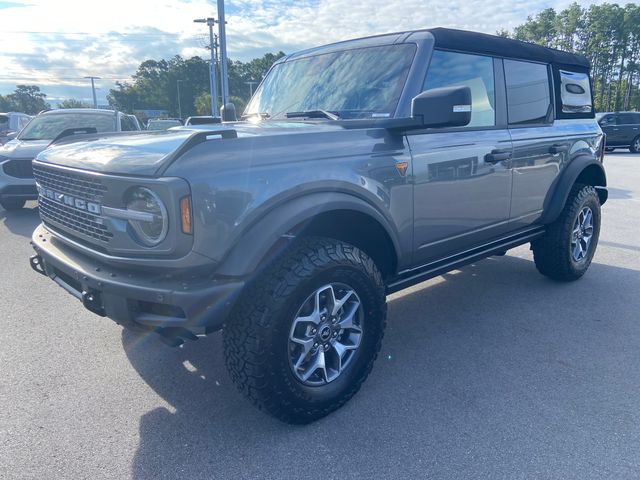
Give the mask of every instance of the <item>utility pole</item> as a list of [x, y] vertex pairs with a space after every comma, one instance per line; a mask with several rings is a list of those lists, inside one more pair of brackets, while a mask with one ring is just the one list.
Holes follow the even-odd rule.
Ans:
[[179, 79], [177, 81], [177, 96], [178, 104], [179, 118], [182, 119], [181, 103], [180, 94], [180, 83], [183, 81]]
[[100, 79], [100, 77], [90, 76], [86, 76], [85, 79], [90, 79], [91, 81], [92, 91], [93, 101], [93, 105], [97, 110], [97, 101], [95, 85], [94, 80]]
[[216, 72], [214, 48], [214, 39], [213, 28], [216, 22], [214, 18], [210, 17], [200, 19], [195, 19], [194, 23], [206, 23], [209, 29], [210, 45], [209, 44], [210, 52], [210, 81], [211, 103], [212, 116], [216, 117], [218, 116], [217, 101], [217, 85]]
[[229, 94], [228, 83], [227, 65], [226, 32], [226, 26], [224, 4], [224, 0], [217, 0], [218, 18], [220, 49], [220, 65], [221, 79], [222, 101], [222, 105], [226, 108], [228, 101]]

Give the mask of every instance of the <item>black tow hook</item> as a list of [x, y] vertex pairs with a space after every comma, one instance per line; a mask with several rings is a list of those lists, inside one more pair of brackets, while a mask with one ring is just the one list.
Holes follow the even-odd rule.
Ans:
[[100, 316], [106, 316], [105, 310], [99, 293], [94, 291], [82, 291], [81, 295], [83, 304], [85, 308], [94, 313]]
[[44, 269], [42, 259], [38, 254], [31, 256], [29, 260], [31, 268], [36, 272], [45, 276], [47, 276], [47, 275]]

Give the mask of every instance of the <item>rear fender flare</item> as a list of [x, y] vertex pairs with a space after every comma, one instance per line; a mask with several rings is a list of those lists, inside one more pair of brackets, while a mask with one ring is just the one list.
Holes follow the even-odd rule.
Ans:
[[602, 164], [597, 158], [587, 155], [582, 155], [576, 157], [566, 166], [552, 185], [546, 198], [544, 204], [543, 214], [538, 222], [543, 224], [547, 224], [551, 223], [557, 219], [561, 213], [565, 205], [571, 189], [582, 173], [589, 169], [595, 170], [595, 180], [592, 182], [597, 189], [601, 204], [606, 202], [608, 195], [606, 188], [606, 175]]

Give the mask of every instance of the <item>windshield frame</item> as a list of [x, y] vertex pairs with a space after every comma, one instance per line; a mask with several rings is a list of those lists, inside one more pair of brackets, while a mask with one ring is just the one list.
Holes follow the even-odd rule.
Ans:
[[[44, 114], [33, 117], [28, 123], [20, 132], [16, 139], [24, 141], [53, 141], [57, 135], [51, 138], [32, 138], [25, 135], [28, 130], [32, 126], [34, 122], [39, 121], [44, 118], [53, 118], [65, 116], [76, 116], [80, 115], [89, 116], [87, 115], [96, 116], [100, 116], [110, 118], [113, 120], [113, 130], [104, 132], [116, 132], [117, 130], [116, 115], [106, 112], [72, 112], [67, 112]], [[76, 127], [67, 127], [70, 128], [82, 128], [82, 126], [78, 126]], [[63, 128], [58, 134], [65, 130]], [[103, 133], [99, 131], [98, 133]]]
[[[303, 118], [299, 116], [287, 118], [286, 113], [290, 113], [288, 108], [281, 112], [274, 112], [248, 111], [253, 104], [254, 100], [258, 98], [266, 82], [278, 67], [295, 62], [303, 61], [322, 56], [340, 54], [347, 52], [377, 48], [392, 47], [402, 48], [408, 46], [413, 49], [407, 63], [407, 67], [404, 73], [404, 78], [398, 86], [398, 93], [397, 97], [389, 110], [388, 115], [384, 116], [387, 112], [377, 117], [373, 112], [371, 117], [342, 117], [339, 110], [326, 110], [329, 112], [340, 116], [339, 121], [355, 122], [366, 120], [375, 120], [397, 118], [399, 112], [404, 110], [404, 96], [409, 86], [413, 81], [414, 72], [418, 58], [422, 55], [423, 47], [422, 42], [407, 41], [403, 42], [387, 41], [389, 42], [362, 45], [362, 44], [345, 45], [341, 48], [332, 48], [326, 51], [322, 50], [307, 54], [294, 54], [274, 63], [258, 86], [243, 113], [242, 117], [258, 119], [262, 121], [274, 120], [279, 121], [299, 122], [304, 120], [321, 121], [335, 121], [328, 118], [321, 118], [317, 116]], [[291, 111], [298, 112], [298, 108]]]

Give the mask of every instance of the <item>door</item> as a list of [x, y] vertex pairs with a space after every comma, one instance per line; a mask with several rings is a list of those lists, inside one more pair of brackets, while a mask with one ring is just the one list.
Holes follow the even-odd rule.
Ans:
[[552, 184], [567, 161], [571, 141], [565, 130], [559, 126], [554, 126], [549, 65], [524, 61], [504, 60], [504, 66], [509, 127], [514, 148], [512, 164], [513, 172], [513, 184], [511, 210], [511, 226], [515, 229], [530, 225], [541, 216], [545, 200]]
[[510, 137], [505, 125], [500, 127], [505, 112], [495, 106], [504, 100], [502, 83], [496, 89], [496, 61], [491, 57], [436, 50], [433, 55], [423, 90], [451, 86], [469, 86], [472, 94], [472, 114], [470, 123], [467, 127], [445, 130], [431, 129], [407, 135], [413, 159], [414, 203], [414, 264], [420, 265], [440, 257], [472, 247], [504, 233], [508, 227], [511, 191], [511, 171], [509, 159], [512, 151]]
[[617, 114], [605, 114], [599, 121], [601, 128], [606, 136], [606, 146], [619, 146], [624, 145], [624, 141], [619, 128], [617, 124]]
[[617, 116], [617, 125], [618, 133], [621, 143], [619, 144], [626, 146], [631, 145], [633, 141], [640, 133], [640, 113], [630, 113], [619, 113]]

